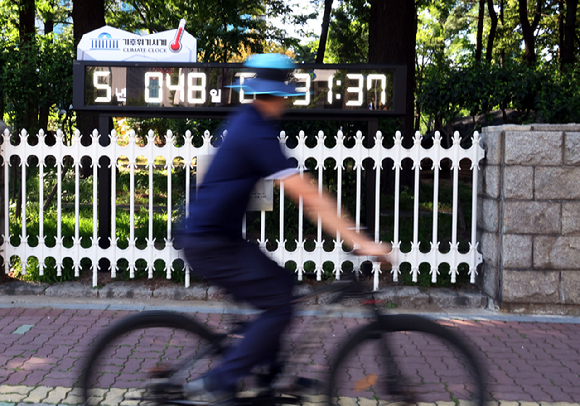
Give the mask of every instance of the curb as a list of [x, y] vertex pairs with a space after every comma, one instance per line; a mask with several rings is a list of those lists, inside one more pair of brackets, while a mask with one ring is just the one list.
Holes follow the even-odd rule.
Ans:
[[[0, 285], [0, 296], [42, 296], [62, 298], [110, 300], [111, 299], [135, 299], [142, 300], [153, 299], [187, 301], [201, 301], [234, 303], [233, 298], [220, 288], [203, 284], [196, 284], [186, 288], [182, 286], [163, 286], [156, 288], [147, 285], [140, 281], [118, 281], [110, 282], [102, 288], [93, 288], [89, 283], [79, 282], [67, 282], [51, 284], [16, 281], [11, 281]], [[435, 307], [457, 309], [493, 309], [493, 301], [485, 294], [475, 290], [442, 288], [421, 289], [418, 287], [402, 286], [384, 288], [374, 293], [376, 299], [385, 301], [385, 307], [399, 307], [423, 310]], [[294, 294], [301, 295], [314, 291], [314, 287], [307, 285], [297, 285], [294, 290]], [[321, 295], [306, 304], [313, 305], [324, 304], [328, 302], [328, 295]]]

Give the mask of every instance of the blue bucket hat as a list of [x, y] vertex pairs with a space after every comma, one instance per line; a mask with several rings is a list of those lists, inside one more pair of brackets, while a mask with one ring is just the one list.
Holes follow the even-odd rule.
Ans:
[[237, 91], [243, 90], [247, 95], [262, 94], [268, 94], [280, 97], [305, 95], [303, 92], [297, 92], [293, 85], [284, 83], [288, 80], [290, 74], [295, 67], [295, 65], [290, 58], [282, 54], [272, 53], [258, 54], [250, 56], [243, 65], [257, 74], [252, 78], [243, 78], [243, 84], [240, 78], [230, 87]]

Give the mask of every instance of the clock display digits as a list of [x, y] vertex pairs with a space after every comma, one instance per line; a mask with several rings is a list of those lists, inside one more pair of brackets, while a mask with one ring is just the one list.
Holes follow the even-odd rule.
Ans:
[[[173, 64], [120, 62], [112, 63], [79, 61], [75, 72], [76, 78], [81, 77], [82, 81], [75, 79], [75, 89], [83, 88], [74, 95], [74, 109], [120, 112], [168, 111], [172, 109], [182, 109], [193, 112], [198, 111], [211, 115], [224, 116], [235, 107], [253, 102], [257, 96], [248, 94], [248, 87], [257, 73], [249, 71], [240, 64], [196, 63], [177, 63]], [[396, 89], [401, 89], [396, 74], [403, 69], [399, 66], [381, 65], [353, 65], [297, 64], [289, 80], [302, 95], [291, 98], [289, 113], [293, 115], [335, 115], [368, 116], [400, 114], [401, 109], [395, 99]], [[231, 87], [238, 80], [242, 86], [235, 89]]]
[[332, 104], [333, 102], [333, 90], [334, 75], [330, 75], [328, 79], [328, 85], [327, 100], [328, 104]]
[[372, 82], [375, 81], [379, 81], [380, 83], [380, 90], [381, 88], [380, 97], [380, 102], [383, 106], [386, 102], [386, 91], [387, 79], [386, 75], [382, 74], [369, 74], [367, 77], [367, 90], [370, 91], [372, 87]]
[[351, 87], [347, 87], [347, 92], [356, 94], [357, 97], [356, 100], [349, 100], [346, 102], [346, 106], [363, 106], [363, 92], [364, 74], [350, 74], [350, 73], [346, 75], [348, 79], [357, 81], [357, 86]]
[[[207, 78], [205, 73], [199, 72], [192, 72], [188, 74], [188, 103], [193, 104], [201, 104], [205, 103], [206, 99], [206, 92]], [[193, 96], [198, 92], [199, 97]]]
[[163, 74], [160, 72], [146, 72], [145, 75], [145, 103], [162, 103], [163, 99]]
[[183, 103], [184, 101], [185, 89], [184, 76], [183, 74], [179, 74], [178, 80], [178, 84], [174, 85], [171, 84], [171, 76], [170, 74], [166, 74], [166, 86], [169, 91], [176, 91], [175, 96], [179, 95], [179, 101]]
[[[241, 104], [245, 104], [252, 103], [255, 98], [255, 96], [254, 96], [247, 98], [245, 97], [245, 93], [242, 88], [241, 88], [239, 92], [239, 99]], [[257, 75], [254, 73], [248, 72], [244, 72], [240, 74], [240, 85], [243, 85], [246, 78], [253, 78]]]
[[310, 74], [304, 73], [297, 73], [293, 75], [300, 83], [304, 82], [306, 86], [297, 86], [296, 91], [305, 93], [302, 99], [298, 97], [294, 100], [293, 105], [298, 106], [308, 106], [310, 103], [310, 98], [311, 78]]
[[104, 78], [109, 78], [111, 72], [103, 71], [95, 71], [93, 75], [93, 86], [97, 91], [97, 95], [99, 90], [105, 90], [107, 96], [97, 96], [94, 101], [97, 103], [109, 103], [111, 100], [111, 87], [109, 84], [100, 82], [99, 79]]

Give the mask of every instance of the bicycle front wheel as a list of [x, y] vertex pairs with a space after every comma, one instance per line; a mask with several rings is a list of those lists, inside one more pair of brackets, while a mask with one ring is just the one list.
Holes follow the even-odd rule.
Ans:
[[[210, 331], [192, 319], [176, 313], [164, 311], [149, 311], [136, 314], [120, 320], [96, 340], [89, 355], [85, 358], [83, 372], [80, 381], [84, 405], [135, 405], [171, 403], [165, 394], [155, 390], [155, 386], [170, 377], [179, 385], [197, 378], [208, 371], [222, 350], [220, 336]], [[179, 395], [175, 394], [177, 404]]]
[[343, 406], [381, 404], [396, 402], [410, 404], [444, 402], [457, 405], [484, 406], [485, 387], [481, 367], [470, 349], [458, 335], [446, 328], [432, 321], [419, 316], [403, 315], [383, 316], [377, 321], [362, 328], [352, 336], [338, 352], [331, 367], [327, 391], [329, 404], [333, 406]]

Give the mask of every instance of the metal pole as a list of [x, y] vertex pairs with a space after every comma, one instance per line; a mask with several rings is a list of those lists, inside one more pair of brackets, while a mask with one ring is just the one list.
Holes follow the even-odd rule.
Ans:
[[[366, 232], [368, 236], [372, 238], [375, 232], [375, 213], [376, 197], [375, 193], [376, 177], [374, 166], [375, 164], [371, 159], [367, 159], [364, 163], [365, 181], [366, 194], [365, 199], [365, 224], [367, 228]], [[367, 135], [364, 141], [364, 147], [371, 149], [374, 143], [374, 138], [378, 130], [378, 119], [370, 119], [368, 122], [367, 131]], [[363, 271], [365, 275], [368, 274], [370, 275], [372, 271], [372, 265], [366, 263]]]
[[[98, 162], [100, 166], [98, 170], [98, 227], [99, 247], [104, 249], [110, 247], [111, 243], [111, 170], [112, 170], [110, 157], [100, 156]], [[100, 146], [107, 146], [111, 143], [110, 134], [113, 127], [111, 116], [101, 114], [99, 117], [99, 131], [101, 136], [99, 140]], [[111, 272], [111, 264], [108, 258], [101, 257], [99, 260], [99, 272]]]
[[[364, 163], [365, 175], [366, 196], [365, 201], [365, 223], [368, 235], [372, 237], [375, 231], [375, 204], [376, 200], [375, 191], [375, 186], [376, 176], [374, 168], [375, 163], [368, 159]], [[367, 148], [372, 148], [374, 138], [378, 130], [378, 119], [373, 119], [368, 121], [367, 134], [363, 145]]]

